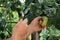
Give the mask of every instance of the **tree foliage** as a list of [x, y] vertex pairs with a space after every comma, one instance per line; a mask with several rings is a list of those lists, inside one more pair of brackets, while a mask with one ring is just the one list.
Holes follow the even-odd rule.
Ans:
[[[49, 34], [49, 36], [46, 37], [46, 35], [44, 35], [46, 38], [45, 39], [48, 37], [48, 39], [47, 40], [55, 40], [54, 38], [55, 38], [55, 36], [56, 36], [56, 38], [58, 38], [59, 40], [60, 34], [58, 34], [58, 36], [55, 35], [53, 35], [54, 33], [51, 32], [52, 33], [52, 35], [50, 35], [50, 31], [53, 31], [53, 32], [58, 29], [60, 30], [60, 0], [25, 0], [25, 1], [23, 0], [24, 2], [22, 2], [22, 0], [21, 1], [20, 0], [0, 0], [0, 36], [2, 39], [5, 39], [11, 36], [13, 27], [15, 25], [15, 23], [17, 23], [19, 21], [20, 18], [23, 18], [24, 19], [24, 18], [28, 18], [28, 24], [30, 24], [31, 21], [32, 21], [34, 18], [36, 18], [37, 16], [47, 16], [49, 19], [48, 25], [50, 27], [46, 28], [47, 31], [49, 31], [48, 35]], [[54, 31], [50, 29], [54, 29]], [[59, 33], [59, 31], [55, 33]], [[54, 26], [51, 26], [51, 25], [54, 25]], [[44, 32], [43, 34], [46, 33]], [[52, 28], [49, 28], [52, 27]], [[44, 38], [44, 37], [43, 37]], [[57, 39], [56, 40], [57, 40]]]

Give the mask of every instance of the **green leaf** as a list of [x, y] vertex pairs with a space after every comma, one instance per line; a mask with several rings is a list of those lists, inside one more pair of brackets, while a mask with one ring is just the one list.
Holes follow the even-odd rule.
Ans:
[[57, 10], [57, 15], [55, 21], [56, 19], [56, 25], [55, 23], [56, 28], [60, 30], [60, 5]]
[[0, 18], [2, 18], [2, 13], [0, 11]]
[[1, 33], [0, 36], [3, 40], [5, 37], [4, 33]]
[[11, 33], [12, 31], [12, 26], [11, 25], [7, 25], [6, 27]]
[[26, 0], [25, 4], [27, 5], [25, 6], [29, 6], [29, 4], [33, 1], [31, 0]]
[[34, 5], [32, 4], [30, 8], [30, 11], [33, 13], [37, 13], [37, 8], [35, 4]]
[[2, 19], [1, 24], [1, 25], [5, 26], [3, 25], [6, 25], [6, 23], [5, 19]]
[[60, 0], [56, 0], [57, 3], [60, 4]]

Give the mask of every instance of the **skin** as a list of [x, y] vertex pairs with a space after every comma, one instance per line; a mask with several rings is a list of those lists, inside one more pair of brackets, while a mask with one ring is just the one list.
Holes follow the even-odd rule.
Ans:
[[27, 19], [22, 20], [22, 19], [16, 24], [13, 30], [13, 32], [11, 38], [6, 39], [8, 40], [23, 40], [27, 38], [28, 36], [29, 35], [34, 32], [40, 31], [44, 29], [45, 28], [47, 27], [42, 28], [40, 27], [39, 20], [41, 20], [42, 17], [39, 16], [35, 18], [30, 24], [31, 25], [27, 25], [27, 21], [28, 23]]

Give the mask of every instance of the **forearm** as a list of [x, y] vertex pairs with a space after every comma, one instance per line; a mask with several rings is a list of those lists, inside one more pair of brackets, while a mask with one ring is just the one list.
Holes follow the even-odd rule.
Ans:
[[6, 40], [21, 40], [23, 39], [17, 38], [9, 38]]
[[29, 35], [33, 33], [33, 31], [31, 27], [29, 25], [28, 30], [28, 32], [24, 37], [25, 40]]
[[19, 35], [15, 34], [12, 34], [11, 38], [6, 39], [9, 40], [25, 40], [32, 32], [33, 34], [33, 31], [31, 27], [28, 27], [28, 31], [26, 35], [22, 36], [21, 37], [19, 33]]
[[12, 36], [6, 40], [22, 40], [24, 39], [19, 36], [13, 35], [15, 36]]
[[18, 37], [16, 36], [6, 39], [9, 40], [25, 40], [31, 33], [32, 32], [28, 32], [25, 36], [21, 38], [22, 37]]

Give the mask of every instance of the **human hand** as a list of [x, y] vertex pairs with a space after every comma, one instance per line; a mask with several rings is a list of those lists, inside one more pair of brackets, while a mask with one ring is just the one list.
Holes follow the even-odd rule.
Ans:
[[[19, 39], [17, 40], [22, 39], [23, 39], [23, 38], [28, 32], [28, 30], [27, 19], [23, 20], [21, 19], [15, 26], [13, 30], [12, 37], [14, 40], [15, 40]], [[16, 39], [16, 38], [17, 38], [18, 39]]]
[[40, 17], [35, 18], [30, 24], [28, 28], [27, 21], [27, 19], [23, 20], [21, 19], [15, 26], [13, 30], [12, 37], [9, 39], [14, 40], [22, 40], [28, 36], [30, 34], [37, 31], [39, 31], [45, 29], [41, 27], [39, 23], [39, 21], [40, 21], [42, 17], [38, 16]]
[[31, 22], [29, 26], [30, 30], [30, 31], [35, 32], [39, 31], [44, 29], [46, 27], [41, 27], [39, 23], [39, 22], [42, 18], [43, 17], [39, 16], [37, 17]]

